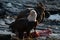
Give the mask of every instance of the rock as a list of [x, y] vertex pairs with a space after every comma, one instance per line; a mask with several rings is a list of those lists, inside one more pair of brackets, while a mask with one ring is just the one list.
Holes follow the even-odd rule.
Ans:
[[[5, 10], [5, 12], [9, 13], [10, 15], [17, 15], [21, 10], [19, 9], [20, 7], [22, 8], [21, 5], [17, 5], [16, 3], [14, 4], [14, 3], [11, 3], [11, 2], [3, 2], [2, 4], [4, 5], [2, 5], [3, 6], [3, 8]], [[16, 4], [16, 5], [15, 4]]]
[[0, 19], [0, 25], [6, 25], [4, 21], [2, 20], [4, 19]]
[[10, 24], [16, 20], [14, 18], [6, 17], [8, 18], [4, 19], [6, 24]]
[[12, 3], [7, 3], [6, 6], [9, 7], [13, 7]]
[[0, 35], [0, 40], [11, 40], [11, 35]]
[[13, 33], [6, 31], [1, 31], [0, 29], [0, 40], [11, 40], [11, 34]]
[[4, 9], [0, 8], [0, 18], [5, 18], [6, 12]]
[[58, 14], [53, 14], [55, 15], [50, 15], [50, 17], [48, 19], [52, 20], [56, 20], [60, 21], [60, 15]]

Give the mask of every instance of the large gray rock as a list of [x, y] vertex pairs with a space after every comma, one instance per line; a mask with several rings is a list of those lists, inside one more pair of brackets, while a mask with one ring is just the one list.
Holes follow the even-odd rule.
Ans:
[[4, 20], [6, 24], [10, 24], [16, 20], [14, 18], [10, 18], [9, 16], [5, 19]]
[[6, 25], [3, 19], [0, 19], [0, 25]]

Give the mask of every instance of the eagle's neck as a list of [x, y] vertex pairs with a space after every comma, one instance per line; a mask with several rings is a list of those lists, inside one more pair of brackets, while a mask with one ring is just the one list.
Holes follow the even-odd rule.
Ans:
[[37, 13], [35, 13], [37, 12], [33, 13], [27, 17], [28, 21], [38, 21], [36, 20], [37, 16]]

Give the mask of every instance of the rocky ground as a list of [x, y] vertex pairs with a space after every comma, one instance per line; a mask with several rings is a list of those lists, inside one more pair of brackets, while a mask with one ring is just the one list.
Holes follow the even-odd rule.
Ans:
[[[49, 25], [51, 27], [53, 34], [50, 34], [49, 38], [46, 39], [49, 40], [59, 40], [60, 38], [59, 39], [60, 33], [60, 21], [53, 20], [47, 19], [45, 19], [43, 23], [41, 23], [36, 27], [39, 29], [44, 29], [48, 27]], [[3, 38], [8, 40], [9, 40], [11, 39], [7, 39], [7, 38], [11, 38], [10, 34], [11, 35], [15, 35], [10, 31], [9, 26], [10, 24], [15, 21], [15, 19], [8, 16], [9, 17], [2, 19], [1, 17], [0, 22], [0, 36], [1, 38], [0, 39]], [[34, 37], [34, 40], [38, 39], [36, 40], [41, 40], [39, 39], [44, 40], [47, 38], [45, 37], [39, 37], [35, 39]], [[6, 36], [6, 38], [5, 37], [3, 36]], [[7, 37], [7, 36], [8, 36], [9, 37]], [[2, 40], [3, 40], [4, 39], [2, 39]]]
[[[35, 7], [39, 1], [34, 0], [36, 1], [33, 2], [33, 1], [26, 0], [28, 1], [20, 0], [22, 1], [18, 0], [1, 0], [0, 3], [0, 15], [3, 15], [6, 13], [7, 17], [3, 18], [0, 18], [0, 39], [2, 40], [6, 40], [4, 39], [9, 40], [10, 40], [12, 35], [16, 35], [10, 31], [9, 26], [11, 23], [15, 21], [15, 19], [11, 17], [8, 16], [11, 16], [18, 15], [20, 11], [24, 10], [27, 6]], [[43, 28], [44, 29], [48, 27], [49, 26], [50, 26], [53, 32], [53, 34], [50, 34], [49, 38], [46, 39], [46, 37], [42, 37], [34, 38], [34, 40], [37, 40], [35, 39], [40, 40], [60, 40], [60, 15], [57, 14], [60, 14], [60, 13], [58, 13], [56, 14], [54, 15], [56, 16], [52, 15], [48, 18], [45, 19], [43, 23], [40, 23], [37, 27], [38, 29], [42, 29]], [[51, 6], [54, 7], [51, 5], [47, 5], [48, 7]], [[32, 38], [31, 40], [33, 40]], [[50, 8], [51, 8], [52, 7], [50, 7]], [[1, 12], [1, 10], [2, 10], [2, 11]], [[2, 13], [3, 13], [4, 14], [2, 14]]]

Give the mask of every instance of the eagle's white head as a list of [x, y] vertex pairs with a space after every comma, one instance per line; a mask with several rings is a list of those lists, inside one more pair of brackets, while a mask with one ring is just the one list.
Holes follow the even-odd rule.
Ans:
[[37, 12], [33, 9], [34, 10], [31, 10], [29, 14], [31, 14], [26, 18], [30, 21], [36, 21], [37, 16]]

